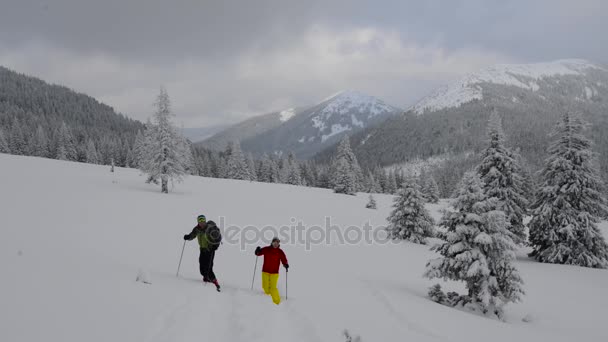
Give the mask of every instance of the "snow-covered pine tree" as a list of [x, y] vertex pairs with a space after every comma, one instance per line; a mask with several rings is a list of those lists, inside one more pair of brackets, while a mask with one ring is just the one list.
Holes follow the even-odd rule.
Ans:
[[65, 122], [63, 122], [57, 134], [56, 159], [61, 160], [75, 161], [77, 158], [77, 153], [76, 148], [74, 143], [74, 139], [70, 130], [67, 126]]
[[[144, 155], [145, 145], [145, 138], [143, 133], [138, 129], [135, 139], [132, 151], [133, 155], [132, 166], [139, 168]], [[148, 120], [145, 127], [150, 127], [152, 123]]]
[[387, 176], [385, 170], [380, 167], [376, 167], [374, 170], [374, 177], [377, 182], [378, 182], [380, 191], [378, 192], [381, 193], [385, 193], [385, 191], [387, 184]]
[[95, 164], [99, 164], [99, 160], [97, 150], [94, 143], [92, 139], [89, 139], [87, 143], [86, 158], [86, 162], [88, 163]]
[[394, 200], [393, 209], [387, 220], [389, 221], [387, 231], [392, 239], [399, 240], [408, 240], [415, 243], [426, 244], [426, 238], [435, 236], [434, 222], [424, 205], [424, 201], [416, 183], [412, 178], [406, 178], [402, 186], [398, 191]]
[[353, 195], [361, 189], [362, 179], [363, 181], [362, 171], [354, 154], [351, 149], [348, 136], [344, 136], [338, 146], [336, 155], [332, 164], [332, 178], [331, 182], [333, 186], [334, 192]]
[[288, 156], [286, 167], [286, 183], [293, 185], [301, 185], [301, 173], [299, 165], [294, 155], [291, 151]]
[[32, 141], [31, 148], [31, 154], [35, 156], [42, 157], [49, 157], [49, 140], [42, 126], [38, 125], [34, 136]]
[[425, 187], [426, 196], [429, 203], [438, 203], [439, 199], [439, 189], [436, 181], [431, 173], [427, 173], [427, 179]]
[[226, 166], [226, 178], [230, 179], [243, 180], [251, 180], [251, 176], [250, 174], [249, 167], [241, 149], [240, 142], [236, 141], [231, 142], [230, 154]]
[[372, 194], [369, 195], [369, 200], [367, 204], [366, 203], [366, 208], [371, 209], [377, 209], [377, 204]]
[[1, 128], [0, 129], [0, 153], [11, 153], [8, 142], [6, 138], [5, 134]]
[[9, 139], [8, 143], [11, 153], [17, 155], [25, 155], [27, 152], [27, 145], [26, 138], [19, 120], [15, 118], [12, 123], [9, 135]]
[[172, 115], [169, 96], [164, 87], [161, 87], [156, 103], [157, 110], [153, 118], [153, 125], [146, 130], [145, 146], [143, 156], [140, 167], [141, 171], [148, 175], [148, 180], [152, 181], [161, 180], [161, 193], [169, 193], [168, 185], [169, 181], [182, 181], [187, 174], [186, 170], [191, 164], [191, 151], [185, 138], [179, 133], [177, 129], [171, 121]]
[[439, 200], [439, 191], [438, 186], [431, 172], [425, 168], [423, 168], [420, 173], [419, 182], [421, 188], [421, 192], [426, 202], [431, 203], [437, 203]]
[[257, 181], [258, 179], [258, 177], [255, 162], [252, 154], [250, 153], [248, 153], [247, 160], [247, 164], [249, 169], [250, 179], [252, 181]]
[[[455, 298], [449, 294], [450, 302], [445, 304], [466, 306], [472, 309], [480, 309], [483, 313], [491, 312], [502, 318], [502, 307], [510, 302], [516, 302], [521, 300], [523, 282], [514, 265], [516, 246], [512, 239], [513, 234], [507, 229], [508, 223], [503, 212], [495, 210], [496, 200], [487, 198], [482, 189], [482, 183], [476, 172], [466, 172], [455, 193], [456, 197], [453, 205], [456, 212], [445, 212], [440, 225], [447, 231], [438, 235], [446, 241], [431, 248], [443, 256], [429, 261], [426, 267], [425, 278], [441, 278], [445, 280], [464, 281], [469, 295]], [[437, 286], [432, 292], [435, 297], [446, 297], [437, 295]]]
[[392, 169], [388, 174], [386, 186], [385, 191], [385, 193], [390, 194], [395, 194], [398, 190], [395, 173]]
[[488, 146], [483, 154], [481, 163], [478, 165], [477, 170], [483, 185], [483, 189], [487, 198], [496, 198], [497, 202], [496, 210], [500, 210], [504, 212], [509, 223], [509, 229], [514, 235], [514, 242], [518, 244], [524, 244], [526, 240], [526, 234], [523, 219], [527, 212], [528, 202], [525, 196], [525, 190], [523, 180], [521, 174], [521, 168], [515, 155], [510, 149], [505, 146], [504, 135], [501, 120], [496, 111], [493, 111], [490, 117], [487, 130], [488, 142]]
[[602, 195], [603, 185], [594, 166], [590, 140], [583, 135], [585, 125], [578, 114], [566, 113], [562, 117], [555, 130], [556, 139], [548, 149], [549, 156], [541, 173], [542, 183], [537, 194], [530, 223], [530, 241], [534, 249], [531, 255], [540, 262], [567, 264], [598, 268], [608, 268], [608, 247], [604, 238], [596, 225], [607, 212], [605, 197]]

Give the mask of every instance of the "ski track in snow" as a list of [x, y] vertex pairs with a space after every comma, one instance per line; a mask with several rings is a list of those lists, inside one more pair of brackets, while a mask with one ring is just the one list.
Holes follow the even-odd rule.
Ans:
[[[282, 302], [278, 307], [271, 303], [271, 298], [260, 291], [240, 288], [222, 284], [222, 292], [218, 293], [212, 285], [202, 284], [200, 280], [191, 278], [180, 278], [176, 281], [188, 282], [189, 287], [200, 287], [193, 290], [200, 295], [192, 296], [184, 295], [178, 302], [156, 317], [154, 326], [143, 341], [151, 342], [192, 341], [208, 340], [213, 341], [262, 341], [266, 342], [275, 341], [323, 341], [318, 335], [312, 320], [296, 310], [290, 305], [294, 298], [286, 300], [282, 297]], [[207, 329], [203, 331], [196, 331], [197, 322], [228, 322], [228, 324], [218, 324], [216, 329]], [[155, 286], [168, 286], [168, 282], [157, 282]], [[219, 307], [230, 308], [227, 310], [213, 310]]]
[[373, 286], [371, 281], [367, 280], [362, 280], [362, 282], [369, 291], [372, 296], [378, 300], [378, 301], [395, 321], [399, 326], [402, 325], [408, 330], [416, 333], [425, 337], [430, 337], [435, 340], [442, 341], [450, 341], [447, 337], [437, 335], [431, 331], [415, 323], [402, 312], [397, 310], [391, 303], [387, 296], [376, 286]]

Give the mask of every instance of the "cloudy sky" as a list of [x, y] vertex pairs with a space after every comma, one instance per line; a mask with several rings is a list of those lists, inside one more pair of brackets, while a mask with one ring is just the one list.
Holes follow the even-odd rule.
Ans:
[[497, 63], [526, 63], [568, 58], [582, 58], [601, 63], [608, 63], [608, 0], [469, 0], [368, 1], [346, 0], [217, 0], [162, 0], [0, 0], [0, 65], [87, 93], [131, 117], [144, 121], [153, 111], [152, 105], [161, 84], [169, 91], [178, 123], [188, 127], [199, 127], [233, 122], [255, 115], [316, 102], [340, 90], [353, 89], [379, 97], [394, 105], [406, 108], [434, 88], [480, 68]]

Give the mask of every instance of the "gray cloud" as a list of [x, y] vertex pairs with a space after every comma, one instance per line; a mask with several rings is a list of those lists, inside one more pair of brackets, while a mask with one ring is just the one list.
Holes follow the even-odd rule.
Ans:
[[130, 116], [142, 120], [149, 116], [159, 85], [164, 84], [171, 95], [178, 122], [188, 126], [209, 125], [236, 121], [252, 115], [313, 103], [341, 89], [356, 89], [385, 99], [392, 104], [405, 107], [438, 85], [454, 79], [465, 73], [498, 62], [529, 62], [575, 57], [601, 62], [608, 61], [607, 6], [603, 0], [571, 1], [562, 0], [546, 1], [434, 1], [289, 1], [269, 0], [247, 1], [210, 1], [106, 0], [102, 1], [62, 0], [48, 1], [0, 0], [0, 64], [92, 95]]

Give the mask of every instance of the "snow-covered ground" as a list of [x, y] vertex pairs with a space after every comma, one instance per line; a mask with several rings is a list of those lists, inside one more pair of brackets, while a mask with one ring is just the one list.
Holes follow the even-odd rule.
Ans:
[[[155, 186], [146, 185], [136, 170], [117, 168], [114, 174], [106, 167], [0, 154], [0, 341], [344, 341], [343, 329], [368, 341], [608, 341], [608, 328], [604, 325], [608, 303], [608, 271], [558, 265], [541, 264], [528, 260], [523, 249], [517, 264], [525, 281], [526, 296], [523, 303], [506, 307], [507, 320], [503, 322], [442, 306], [426, 298], [427, 288], [434, 283], [421, 277], [427, 260], [435, 256], [427, 247], [407, 243], [380, 245], [361, 243], [350, 245], [315, 245], [308, 250], [302, 245], [284, 242], [283, 247], [290, 261], [289, 298], [277, 307], [260, 291], [259, 263], [254, 292], [250, 290], [254, 261], [253, 250], [258, 243], [252, 243], [243, 250], [237, 245], [225, 244], [218, 250], [215, 269], [224, 291], [219, 293], [201, 284], [198, 272], [198, 248], [195, 241], [187, 243], [179, 279], [175, 275], [183, 242], [182, 236], [194, 226], [196, 215], [203, 213], [217, 222], [222, 215], [228, 225], [293, 225], [292, 217], [306, 225], [324, 225], [326, 215], [342, 229], [369, 221], [375, 226], [385, 224], [392, 200], [390, 196], [376, 195], [379, 210], [364, 209], [368, 195], [351, 196], [337, 195], [328, 190], [280, 185], [190, 177], [166, 196]], [[280, 291], [285, 296], [285, 273], [281, 270]], [[447, 204], [431, 205], [434, 217]], [[136, 277], [143, 274], [152, 284], [136, 283]], [[447, 289], [463, 289], [461, 284], [453, 284]]]

